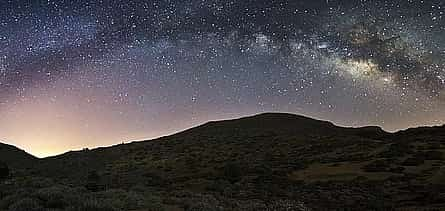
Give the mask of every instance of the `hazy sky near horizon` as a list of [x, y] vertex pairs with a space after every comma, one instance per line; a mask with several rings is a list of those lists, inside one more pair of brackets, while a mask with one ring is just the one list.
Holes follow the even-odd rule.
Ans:
[[296, 113], [330, 121], [343, 126], [378, 125], [390, 131], [419, 126], [445, 124], [445, 2], [440, 0], [363, 0], [359, 1], [321, 0], [252, 0], [244, 1], [214, 0], [136, 0], [132, 1], [116, 0], [49, 0], [45, 1], [11, 0], [0, 3], [0, 140], [18, 146], [35, 155], [48, 156], [74, 149], [107, 145], [162, 136], [212, 120], [232, 118], [270, 111]]

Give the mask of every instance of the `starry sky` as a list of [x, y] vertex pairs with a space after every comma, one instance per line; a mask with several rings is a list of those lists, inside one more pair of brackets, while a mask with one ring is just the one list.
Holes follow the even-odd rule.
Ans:
[[72, 149], [111, 145], [132, 140], [147, 139], [173, 133], [212, 120], [232, 118], [264, 112], [290, 112], [330, 121], [343, 126], [379, 125], [389, 132], [416, 126], [445, 124], [445, 0], [243, 0], [28, 0], [2, 0], [0, 6], [0, 140], [20, 147], [37, 156], [55, 155]]

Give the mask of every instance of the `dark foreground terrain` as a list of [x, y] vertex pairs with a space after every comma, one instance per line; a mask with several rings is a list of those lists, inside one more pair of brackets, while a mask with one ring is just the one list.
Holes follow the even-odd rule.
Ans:
[[[82, 151], [70, 152], [59, 156], [37, 159], [11, 146], [0, 145], [0, 160], [8, 166], [10, 174], [0, 181], [0, 210], [20, 211], [67, 210], [105, 211], [112, 210], [311, 210], [432, 210], [445, 209], [445, 127], [418, 128], [394, 133], [387, 133], [378, 127], [352, 128], [337, 127], [330, 123], [289, 114], [273, 114], [269, 113], [241, 119], [209, 123], [174, 135], [153, 140]], [[0, 166], [0, 172], [6, 169]]]

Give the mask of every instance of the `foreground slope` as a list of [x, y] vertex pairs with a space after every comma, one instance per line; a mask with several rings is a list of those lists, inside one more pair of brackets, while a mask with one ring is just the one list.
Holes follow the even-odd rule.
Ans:
[[[174, 135], [154, 140], [68, 153], [59, 156], [42, 159], [29, 173], [32, 177], [50, 181], [45, 185], [36, 187], [38, 193], [42, 192], [41, 188], [52, 193], [62, 190], [71, 190], [71, 195], [86, 195], [98, 201], [116, 201], [115, 197], [120, 198], [124, 197], [122, 204], [102, 207], [111, 210], [303, 210], [313, 209], [318, 210], [347, 208], [354, 209], [429, 209], [445, 207], [445, 157], [445, 127], [411, 129], [392, 134], [385, 132], [378, 127], [350, 128], [337, 127], [331, 123], [290, 114], [268, 113], [234, 120], [211, 122]], [[35, 203], [43, 207], [51, 207], [45, 197], [29, 195]], [[140, 205], [132, 207], [123, 203], [133, 199]], [[59, 206], [63, 210], [76, 205], [66, 203]], [[13, 206], [13, 202], [0, 204], [4, 207]], [[24, 186], [19, 181], [16, 186]], [[12, 195], [12, 191], [3, 195]]]

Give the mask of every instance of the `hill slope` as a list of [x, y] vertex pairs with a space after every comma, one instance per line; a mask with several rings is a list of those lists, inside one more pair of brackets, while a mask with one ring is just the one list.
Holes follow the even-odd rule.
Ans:
[[[356, 209], [412, 209], [445, 207], [445, 157], [445, 127], [411, 129], [392, 134], [385, 132], [378, 127], [350, 128], [338, 127], [330, 123], [290, 114], [278, 114], [268, 113], [240, 119], [208, 123], [174, 135], [154, 140], [70, 153], [40, 160], [32, 171], [35, 178], [50, 178], [56, 184], [72, 187], [91, 187], [92, 173], [97, 193], [87, 191], [81, 193], [112, 197], [118, 189], [120, 194], [135, 194], [141, 198], [155, 194], [160, 200], [156, 202], [169, 210], [288, 210], [302, 210], [313, 209], [318, 210], [347, 208]], [[148, 205], [141, 205], [140, 210], [146, 210]], [[131, 210], [127, 206], [124, 210]]]
[[37, 162], [37, 158], [14, 146], [0, 143], [0, 161], [7, 163], [8, 165], [17, 169], [18, 168], [24, 168], [32, 166], [33, 164]]

